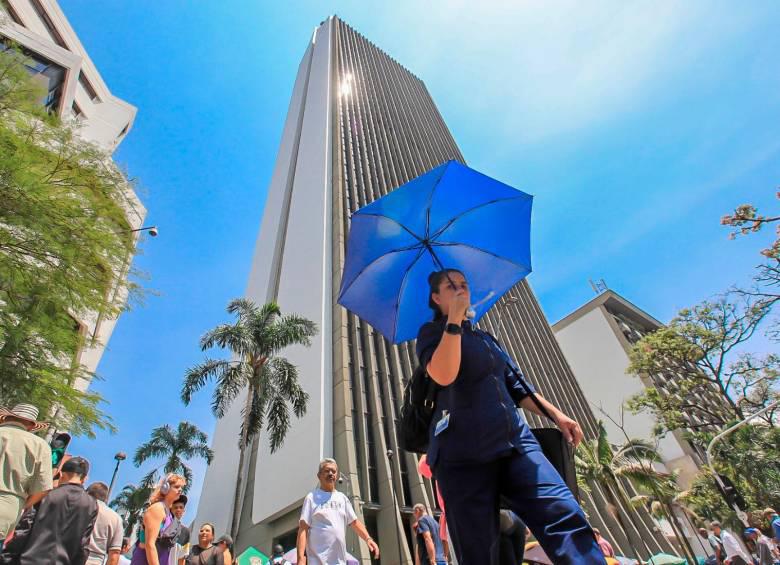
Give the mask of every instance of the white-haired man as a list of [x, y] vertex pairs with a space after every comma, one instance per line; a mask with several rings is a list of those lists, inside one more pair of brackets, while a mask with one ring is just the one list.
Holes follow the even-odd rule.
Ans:
[[318, 472], [319, 486], [306, 496], [301, 514], [297, 539], [297, 565], [310, 565], [345, 565], [347, 557], [346, 542], [346, 525], [350, 526], [362, 540], [366, 542], [370, 551], [375, 558], [379, 558], [379, 547], [370, 536], [364, 524], [358, 519], [348, 498], [336, 490], [336, 483], [339, 475], [337, 462], [333, 459], [327, 458], [320, 462]]

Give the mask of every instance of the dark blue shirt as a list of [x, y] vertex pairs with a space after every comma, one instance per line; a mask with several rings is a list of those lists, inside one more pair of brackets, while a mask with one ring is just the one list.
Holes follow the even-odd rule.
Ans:
[[439, 526], [432, 516], [426, 514], [418, 520], [416, 528], [418, 553], [419, 553], [421, 565], [425, 565], [431, 562], [425, 543], [424, 535], [425, 531], [430, 533], [435, 547], [435, 561], [440, 562], [445, 561], [444, 551], [439, 532]]
[[[434, 468], [438, 460], [455, 463], [469, 463], [490, 461], [516, 450], [522, 452], [540, 448], [515, 406], [528, 394], [507, 364], [505, 355], [486, 332], [473, 328], [469, 322], [464, 322], [461, 340], [461, 365], [456, 379], [451, 385], [438, 389], [430, 433], [430, 440], [427, 457], [429, 465]], [[416, 351], [421, 365], [426, 366], [442, 338], [445, 321], [425, 323], [418, 332]], [[447, 427], [436, 434], [436, 425], [449, 414]], [[533, 389], [520, 374], [526, 387]]]

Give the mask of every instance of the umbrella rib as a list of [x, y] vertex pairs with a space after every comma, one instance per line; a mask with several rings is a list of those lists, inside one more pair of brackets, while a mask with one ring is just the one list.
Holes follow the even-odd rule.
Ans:
[[432, 246], [448, 247], [450, 246], [455, 247], [460, 246], [467, 247], [482, 253], [490, 255], [498, 259], [512, 264], [520, 268], [531, 270], [529, 265], [523, 265], [505, 257], [490, 251], [470, 244], [462, 243], [434, 242], [433, 241]]
[[387, 219], [395, 223], [419, 241], [422, 242], [424, 238], [421, 238], [416, 234], [397, 220], [389, 216], [382, 214], [367, 212], [369, 213], [362, 213], [358, 215], [364, 216], [368, 216], [379, 217]]
[[418, 243], [407, 247], [394, 249], [385, 253], [384, 253], [367, 264], [355, 275], [350, 283], [339, 292], [339, 301], [349, 289], [360, 277], [368, 269], [375, 263], [381, 259], [392, 253], [398, 253], [413, 250], [417, 248], [424, 249], [424, 247], [420, 247]]
[[419, 260], [426, 248], [422, 247], [417, 256], [409, 265], [406, 270], [402, 279], [399, 291], [396, 297], [396, 301], [394, 307], [393, 332], [393, 340], [395, 340], [398, 322], [398, 314], [401, 299], [408, 280], [408, 276], [414, 266]]
[[445, 231], [453, 224], [467, 214], [489, 205], [495, 204], [497, 203], [528, 198], [528, 195], [523, 194], [522, 196], [506, 198], [502, 198], [488, 201], [463, 211], [449, 220], [446, 224], [433, 235], [430, 239], [434, 239], [440, 235]]

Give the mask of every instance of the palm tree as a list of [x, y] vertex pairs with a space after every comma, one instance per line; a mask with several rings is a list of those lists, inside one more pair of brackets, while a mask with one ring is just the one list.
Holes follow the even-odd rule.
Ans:
[[[188, 490], [192, 483], [193, 476], [190, 467], [183, 461], [198, 457], [202, 457], [210, 464], [213, 458], [213, 453], [208, 444], [208, 436], [194, 425], [188, 422], [180, 422], [176, 430], [166, 425], [153, 429], [150, 440], [137, 448], [134, 458], [134, 463], [137, 467], [152, 458], [166, 458], [163, 467], [164, 472], [181, 474], [186, 480], [184, 492]], [[142, 485], [146, 487], [152, 486], [156, 480], [158, 466], [147, 474], [142, 481]]]
[[641, 439], [629, 439], [618, 451], [615, 456], [615, 475], [626, 478], [643, 493], [631, 498], [631, 502], [636, 506], [646, 506], [654, 517], [663, 517], [670, 525], [680, 544], [682, 550], [689, 562], [696, 562], [696, 556], [688, 540], [685, 536], [677, 515], [674, 511], [675, 506], [685, 512], [689, 512], [679, 501], [676, 472], [668, 473], [655, 468], [652, 463], [663, 463], [663, 459], [653, 444]]
[[122, 515], [125, 525], [124, 536], [130, 537], [135, 527], [139, 522], [142, 514], [148, 502], [152, 489], [149, 487], [128, 484], [122, 490], [108, 505]]
[[295, 314], [283, 316], [278, 305], [272, 302], [259, 307], [250, 300], [235, 299], [227, 306], [227, 312], [238, 317], [234, 324], [223, 324], [206, 333], [200, 342], [203, 352], [216, 346], [232, 352], [233, 360], [208, 359], [186, 371], [181, 397], [185, 405], [189, 404], [193, 395], [212, 379], [217, 381], [212, 400], [212, 411], [217, 418], [222, 418], [236, 397], [246, 390], [246, 400], [242, 413], [243, 419], [239, 436], [239, 458], [232, 519], [230, 532], [235, 540], [237, 534], [241, 509], [242, 477], [247, 448], [251, 442], [265, 427], [268, 431], [270, 448], [272, 454], [282, 445], [291, 426], [289, 406], [298, 419], [305, 414], [309, 397], [300, 385], [297, 368], [279, 353], [287, 347], [297, 344], [309, 346], [317, 331], [316, 323]]
[[[623, 531], [635, 557], [639, 562], [643, 561], [640, 553], [635, 546], [627, 526], [620, 512], [618, 501], [622, 502], [626, 508], [630, 508], [630, 502], [615, 468], [615, 459], [612, 448], [608, 441], [607, 434], [602, 421], [598, 421], [598, 435], [596, 439], [582, 442], [576, 451], [575, 460], [578, 474], [585, 480], [598, 484], [603, 492], [607, 500], [609, 513], [614, 517]], [[651, 554], [649, 547], [641, 537], [647, 557]], [[633, 518], [629, 511], [627, 514], [633, 525]]]

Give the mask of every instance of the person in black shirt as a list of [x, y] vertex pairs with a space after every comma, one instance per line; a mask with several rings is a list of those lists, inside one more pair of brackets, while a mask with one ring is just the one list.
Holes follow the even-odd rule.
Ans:
[[203, 523], [199, 531], [198, 538], [198, 543], [191, 546], [189, 554], [186, 561], [186, 565], [223, 565], [223, 555], [213, 543], [214, 539], [214, 528], [212, 524], [208, 523]]
[[18, 563], [22, 565], [82, 565], [87, 559], [87, 548], [98, 512], [97, 500], [85, 492], [84, 486], [89, 470], [89, 463], [85, 458], [73, 457], [63, 464], [58, 487], [52, 490], [41, 502], [38, 508], [26, 548], [21, 553]]

